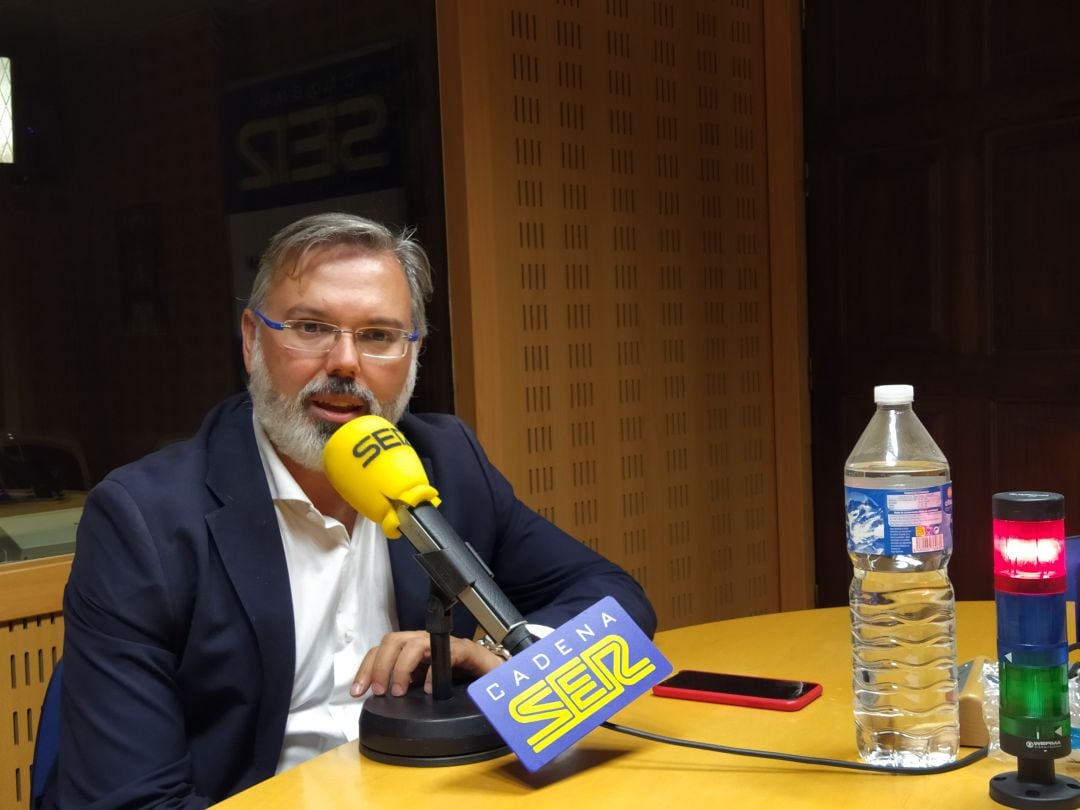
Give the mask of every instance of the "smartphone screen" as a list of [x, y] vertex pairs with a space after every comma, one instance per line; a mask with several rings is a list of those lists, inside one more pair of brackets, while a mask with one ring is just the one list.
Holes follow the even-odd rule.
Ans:
[[691, 670], [682, 670], [652, 688], [654, 693], [659, 696], [789, 711], [800, 709], [821, 694], [821, 686], [814, 682], [740, 675]]

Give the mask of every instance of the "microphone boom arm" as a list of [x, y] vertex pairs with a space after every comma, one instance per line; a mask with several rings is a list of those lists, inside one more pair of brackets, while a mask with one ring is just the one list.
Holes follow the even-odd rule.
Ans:
[[437, 508], [426, 502], [413, 507], [398, 502], [395, 510], [400, 522], [400, 528], [418, 553], [417, 559], [443, 594], [461, 601], [488, 635], [512, 653], [516, 653], [532, 644], [535, 639], [528, 630], [525, 619], [496, 584], [489, 568], [469, 544], [461, 540]]

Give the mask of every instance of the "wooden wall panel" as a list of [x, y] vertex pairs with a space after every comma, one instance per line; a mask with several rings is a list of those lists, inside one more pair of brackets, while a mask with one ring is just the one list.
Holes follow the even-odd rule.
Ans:
[[0, 565], [0, 808], [30, 808], [31, 767], [40, 711], [46, 687], [62, 651], [63, 638], [62, 595], [70, 570], [72, 558], [71, 554], [54, 557]]
[[46, 686], [62, 650], [63, 625], [61, 614], [55, 613], [0, 624], [0, 749], [0, 805], [6, 808], [30, 808], [31, 766], [40, 710]]
[[583, 541], [623, 564], [645, 585], [666, 627], [780, 608], [768, 182], [763, 16], [760, 3], [520, 0], [506, 3], [448, 2], [439, 5], [448, 226], [458, 413], [474, 423], [488, 450], [525, 501]]

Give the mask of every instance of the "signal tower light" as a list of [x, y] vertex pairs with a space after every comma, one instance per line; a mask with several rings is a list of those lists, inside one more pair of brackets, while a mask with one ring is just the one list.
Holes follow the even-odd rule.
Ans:
[[1064, 528], [1064, 496], [1054, 492], [1006, 492], [993, 495], [994, 574], [1000, 690], [999, 722], [1001, 750], [1017, 757], [1018, 770], [991, 778], [989, 790], [992, 799], [1011, 808], [1080, 808], [1080, 783], [1070, 778], [1055, 775], [1054, 762], [1072, 751], [1068, 688], [1068, 648], [1066, 622], [1066, 562]]

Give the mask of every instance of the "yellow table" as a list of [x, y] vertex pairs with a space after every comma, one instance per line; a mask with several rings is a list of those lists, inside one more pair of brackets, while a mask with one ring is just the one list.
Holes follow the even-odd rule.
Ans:
[[[529, 774], [512, 755], [478, 764], [444, 768], [413, 768], [381, 764], [361, 757], [356, 744], [346, 744], [230, 799], [218, 806], [231, 810], [396, 808], [433, 806], [466, 808], [547, 807], [565, 809], [581, 807], [674, 808], [720, 807], [743, 808], [1000, 808], [988, 795], [988, 781], [994, 774], [1015, 770], [1015, 761], [984, 760], [959, 771], [938, 775], [898, 776], [794, 764], [672, 747], [598, 729], [536, 774]], [[822, 682], [824, 695], [799, 712], [787, 713], [644, 696], [614, 718], [618, 723], [666, 735], [737, 746], [848, 760], [855, 760], [848, 609], [831, 608], [744, 618], [661, 632], [655, 640], [676, 668], [709, 669]], [[958, 655], [961, 662], [981, 654], [996, 659], [994, 606], [990, 601], [958, 604]], [[1057, 772], [1077, 776], [1080, 767], [1058, 759]]]

